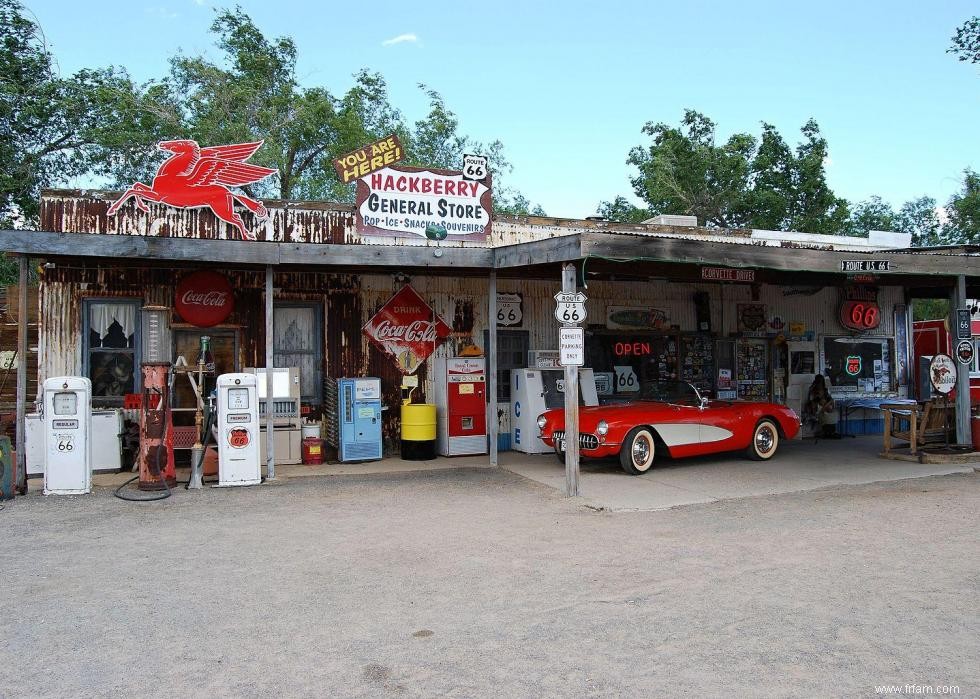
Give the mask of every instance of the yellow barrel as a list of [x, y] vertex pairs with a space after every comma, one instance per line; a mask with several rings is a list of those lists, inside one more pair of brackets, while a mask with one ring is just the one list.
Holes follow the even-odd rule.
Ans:
[[401, 455], [404, 460], [430, 460], [435, 458], [437, 431], [437, 413], [435, 404], [402, 404], [401, 409]]

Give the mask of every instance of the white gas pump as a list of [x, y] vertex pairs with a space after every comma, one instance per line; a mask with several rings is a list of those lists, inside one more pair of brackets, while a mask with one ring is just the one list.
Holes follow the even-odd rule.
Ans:
[[218, 400], [216, 434], [218, 445], [218, 464], [219, 486], [240, 486], [257, 484], [261, 482], [258, 398], [255, 374], [231, 373], [218, 376], [216, 383]]
[[50, 377], [43, 382], [42, 414], [44, 439], [44, 494], [83, 494], [91, 492], [92, 453], [91, 382], [87, 377]]

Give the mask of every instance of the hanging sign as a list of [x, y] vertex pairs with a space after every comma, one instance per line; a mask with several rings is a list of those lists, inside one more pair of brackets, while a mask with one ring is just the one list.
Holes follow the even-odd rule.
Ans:
[[708, 267], [701, 267], [701, 279], [707, 281], [715, 281], [742, 282], [751, 283], [755, 281], [755, 270], [747, 269], [739, 269]]
[[444, 322], [410, 285], [405, 285], [384, 304], [381, 308], [362, 328], [363, 333], [382, 351], [394, 359], [403, 374], [413, 374], [451, 332], [451, 328]]
[[959, 340], [956, 349], [956, 355], [957, 359], [961, 364], [970, 365], [973, 363], [975, 351], [975, 346], [973, 340]]
[[178, 284], [175, 293], [175, 310], [183, 320], [197, 327], [211, 327], [219, 324], [226, 320], [234, 308], [234, 298], [231, 284], [223, 274], [209, 270], [202, 270], [187, 275]]
[[196, 141], [184, 139], [159, 142], [157, 149], [173, 153], [158, 169], [151, 187], [138, 181], [108, 208], [107, 214], [112, 217], [128, 199], [134, 199], [138, 208], [145, 212], [149, 210], [145, 202], [161, 203], [177, 208], [210, 208], [217, 217], [237, 229], [243, 239], [255, 240], [256, 236], [247, 229], [240, 215], [235, 211], [234, 204], [238, 203], [253, 213], [259, 221], [268, 217], [268, 212], [262, 203], [230, 189], [256, 183], [278, 172], [274, 169], [251, 164], [245, 162], [260, 148], [264, 141], [201, 148]]
[[957, 370], [952, 358], [944, 354], [936, 354], [930, 362], [929, 370], [930, 382], [937, 392], [947, 394], [952, 391], [956, 384]]
[[583, 322], [587, 317], [585, 305], [587, 298], [584, 293], [578, 292], [560, 292], [554, 295], [556, 302], [555, 318], [561, 323], [570, 324], [577, 324]]
[[346, 184], [370, 173], [396, 163], [404, 158], [404, 150], [396, 134], [392, 134], [384, 138], [333, 160], [335, 170], [341, 182]]
[[497, 309], [497, 325], [503, 327], [517, 327], [521, 326], [523, 319], [523, 298], [521, 293], [498, 293], [496, 297]]
[[890, 260], [841, 260], [841, 272], [865, 273], [886, 272], [890, 271]]
[[607, 306], [606, 327], [610, 329], [627, 329], [662, 330], [668, 327], [670, 316], [668, 310], [649, 307]]
[[486, 241], [491, 229], [492, 202], [488, 176], [485, 181], [467, 181], [461, 172], [396, 166], [388, 166], [357, 179], [356, 218], [357, 231], [363, 235], [403, 238], [432, 237], [438, 232], [438, 239]]
[[862, 332], [877, 328], [881, 321], [881, 311], [877, 299], [878, 293], [877, 286], [853, 285], [841, 288], [841, 301], [838, 318], [842, 326], [848, 329]]

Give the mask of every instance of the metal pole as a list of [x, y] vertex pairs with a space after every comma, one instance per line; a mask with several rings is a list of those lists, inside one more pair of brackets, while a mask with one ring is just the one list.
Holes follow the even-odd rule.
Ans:
[[492, 269], [489, 276], [488, 295], [488, 345], [486, 349], [487, 367], [487, 389], [489, 401], [488, 410], [489, 444], [489, 462], [491, 466], [498, 466], [498, 430], [499, 426], [497, 397], [498, 391], [497, 382], [498, 378], [497, 365], [497, 289], [496, 269]]
[[27, 495], [26, 458], [26, 412], [28, 341], [28, 258], [20, 255], [19, 262], [18, 325], [17, 374], [16, 399], [16, 432], [15, 439], [17, 455], [17, 462], [15, 466], [15, 475], [18, 493]]
[[[566, 448], [565, 455], [566, 481], [565, 496], [570, 497], [575, 497], [579, 495], [579, 449], [578, 380], [579, 368], [575, 366], [566, 366], [564, 370], [565, 378], [564, 394], [565, 404], [565, 426]], [[576, 270], [574, 264], [567, 263], [563, 265], [562, 280], [562, 292], [573, 293], [577, 292], [576, 279]]]
[[265, 342], [266, 390], [266, 443], [267, 481], [275, 480], [275, 446], [273, 388], [274, 347], [273, 267], [269, 264], [266, 268], [265, 283]]
[[964, 275], [959, 275], [956, 280], [956, 284], [952, 298], [950, 327], [953, 333], [952, 350], [957, 368], [956, 393], [956, 444], [969, 444], [972, 440], [970, 425], [970, 382], [969, 375], [970, 367], [959, 362], [955, 356], [956, 345], [960, 341], [956, 339], [957, 317], [957, 310], [966, 307], [966, 284]]

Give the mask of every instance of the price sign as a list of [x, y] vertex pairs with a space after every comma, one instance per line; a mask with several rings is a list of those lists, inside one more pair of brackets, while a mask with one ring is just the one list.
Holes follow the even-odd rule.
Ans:
[[521, 293], [497, 293], [497, 325], [505, 327], [516, 327], [522, 324], [523, 319], [522, 304], [523, 302]]
[[636, 393], [639, 389], [639, 382], [633, 366], [614, 366], [615, 382], [615, 393]]
[[467, 180], [482, 180], [486, 178], [488, 174], [488, 159], [484, 156], [468, 154], [464, 154], [463, 159], [463, 178]]
[[567, 324], [577, 324], [582, 322], [587, 318], [585, 304], [587, 298], [584, 293], [579, 292], [569, 293], [563, 292], [555, 294], [556, 304], [555, 318], [560, 322]]

